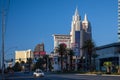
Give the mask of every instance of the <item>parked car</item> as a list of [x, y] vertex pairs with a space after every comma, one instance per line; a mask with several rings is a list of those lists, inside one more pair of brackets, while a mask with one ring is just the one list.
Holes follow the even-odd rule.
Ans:
[[44, 72], [42, 70], [38, 69], [37, 68], [33, 74], [34, 77], [44, 77]]

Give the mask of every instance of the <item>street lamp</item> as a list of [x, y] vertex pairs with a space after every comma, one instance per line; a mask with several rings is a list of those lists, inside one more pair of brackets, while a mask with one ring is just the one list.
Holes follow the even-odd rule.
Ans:
[[2, 12], [2, 53], [1, 58], [2, 56], [1, 60], [2, 64], [2, 79], [4, 79], [4, 39], [5, 27], [5, 20], [4, 15], [5, 17], [4, 9], [3, 7]]
[[[5, 5], [4, 7], [4, 2], [3, 0], [2, 11], [2, 51], [1, 58], [2, 70], [2, 79], [4, 80], [4, 40], [5, 28], [5, 7], [4, 9]], [[10, 0], [6, 1], [8, 2], [7, 6], [8, 4], [7, 10], [9, 8]]]

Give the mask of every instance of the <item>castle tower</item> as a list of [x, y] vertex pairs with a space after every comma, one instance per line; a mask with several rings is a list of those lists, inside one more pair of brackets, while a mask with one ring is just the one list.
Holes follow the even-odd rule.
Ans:
[[71, 33], [70, 31], [71, 39], [71, 47], [75, 53], [76, 56], [81, 56], [85, 53], [84, 52], [81, 48], [83, 47], [85, 41], [89, 39], [91, 39], [92, 35], [91, 37], [91, 27], [89, 22], [87, 18], [87, 16], [85, 13], [84, 19], [85, 20], [81, 21], [81, 17], [79, 15], [78, 10], [76, 7], [75, 14], [73, 16], [71, 26]]
[[86, 35], [85, 36], [85, 40], [93, 39], [92, 38], [91, 31], [91, 27], [90, 23], [87, 18], [87, 15], [85, 13], [84, 20], [83, 19], [82, 24], [83, 30], [84, 30]]
[[81, 23], [80, 18], [78, 11], [78, 9], [76, 7], [75, 14], [73, 16], [71, 26], [71, 33], [70, 31], [71, 39], [71, 44], [75, 45], [73, 44], [75, 44], [75, 31], [80, 31], [81, 27]]

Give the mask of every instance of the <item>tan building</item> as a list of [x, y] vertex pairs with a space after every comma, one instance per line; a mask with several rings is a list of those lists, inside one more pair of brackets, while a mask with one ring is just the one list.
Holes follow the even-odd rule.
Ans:
[[21, 51], [15, 51], [15, 62], [19, 62], [22, 61], [26, 62], [27, 60], [27, 58], [33, 58], [33, 51], [32, 53], [31, 49], [27, 50]]

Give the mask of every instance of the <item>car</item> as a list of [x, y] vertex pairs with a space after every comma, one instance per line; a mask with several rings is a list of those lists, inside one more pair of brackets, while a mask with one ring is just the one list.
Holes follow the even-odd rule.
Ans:
[[34, 77], [44, 77], [44, 72], [42, 70], [38, 69], [37, 68], [33, 74]]

